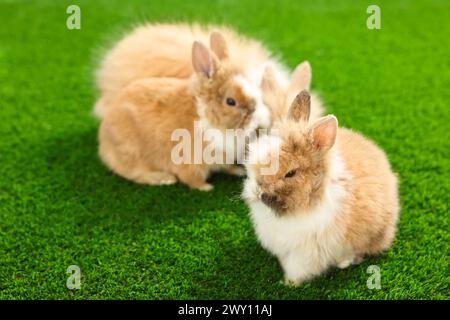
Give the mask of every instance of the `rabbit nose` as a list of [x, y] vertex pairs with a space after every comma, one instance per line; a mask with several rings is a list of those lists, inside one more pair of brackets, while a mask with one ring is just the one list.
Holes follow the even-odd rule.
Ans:
[[278, 199], [279, 198], [275, 195], [270, 195], [267, 193], [262, 193], [261, 196], [261, 201], [265, 204], [269, 206], [276, 202]]
[[243, 106], [240, 110], [240, 112], [246, 115], [247, 116], [253, 114], [255, 110], [255, 108], [250, 106]]
[[255, 106], [249, 106], [247, 110], [248, 115], [249, 114], [253, 114], [254, 113], [256, 109]]

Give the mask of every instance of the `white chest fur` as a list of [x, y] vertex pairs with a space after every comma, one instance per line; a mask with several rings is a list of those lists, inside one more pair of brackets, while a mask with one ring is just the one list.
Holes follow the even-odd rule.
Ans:
[[281, 257], [294, 250], [300, 252], [307, 257], [311, 257], [324, 254], [330, 258], [335, 255], [337, 247], [342, 243], [342, 235], [336, 226], [336, 218], [339, 212], [339, 202], [333, 202], [334, 199], [330, 199], [309, 212], [305, 212], [282, 216], [278, 216], [269, 208], [260, 202], [255, 202], [250, 205], [251, 215], [256, 231], [258, 238], [263, 246], [275, 255]]

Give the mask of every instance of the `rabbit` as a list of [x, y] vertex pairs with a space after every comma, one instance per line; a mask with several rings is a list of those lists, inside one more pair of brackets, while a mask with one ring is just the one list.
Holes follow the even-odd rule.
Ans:
[[[284, 120], [275, 124], [272, 133], [260, 137], [249, 144], [249, 153], [246, 163], [247, 174], [242, 195], [250, 209], [250, 215], [259, 241], [263, 247], [277, 257], [284, 272], [284, 284], [297, 286], [312, 279], [334, 266], [342, 268], [361, 262], [365, 255], [379, 254], [390, 247], [394, 239], [400, 210], [397, 177], [392, 171], [386, 155], [377, 145], [360, 134], [345, 128], [339, 128], [336, 117], [331, 115], [309, 122], [311, 103], [308, 91], [302, 91], [294, 100]], [[278, 161], [277, 169], [270, 174], [261, 171], [272, 161]]]
[[[268, 107], [271, 113], [271, 126], [278, 122], [282, 121], [287, 113], [291, 102], [300, 91], [305, 90], [309, 91], [310, 89], [312, 76], [311, 65], [307, 60], [298, 65], [292, 73], [288, 85], [279, 82], [271, 66], [266, 66], [261, 82], [260, 88], [261, 87], [264, 104]], [[312, 120], [318, 119], [324, 112], [323, 104], [318, 94], [311, 93], [311, 112], [310, 116]]]
[[244, 74], [254, 86], [259, 86], [266, 66], [271, 66], [278, 81], [286, 86], [289, 82], [288, 69], [284, 66], [258, 41], [245, 38], [229, 28], [214, 26], [202, 27], [196, 24], [192, 25], [184, 24], [146, 24], [135, 29], [116, 44], [106, 55], [96, 72], [96, 81], [100, 96], [94, 107], [94, 114], [99, 119], [103, 118], [106, 111], [112, 105], [120, 90], [135, 80], [152, 77], [171, 77], [183, 79], [189, 78], [193, 72], [190, 53], [192, 43], [197, 40], [203, 43], [210, 42], [210, 48], [219, 58], [225, 55], [229, 57], [231, 62], [243, 70]]
[[[156, 185], [174, 183], [178, 180], [192, 188], [208, 192], [214, 187], [205, 181], [211, 171], [222, 169], [231, 174], [243, 175], [243, 169], [237, 166], [222, 164], [208, 164], [204, 161], [176, 164], [171, 156], [177, 142], [172, 141], [172, 135], [176, 129], [188, 131], [191, 141], [189, 142], [193, 147], [200, 138], [195, 128], [196, 121], [203, 132], [213, 129], [223, 134], [221, 137], [211, 139], [216, 153], [232, 153], [234, 162], [243, 157], [244, 147], [235, 152], [236, 144], [221, 140], [227, 129], [236, 129], [237, 139], [242, 139], [254, 132], [257, 127], [267, 127], [270, 122], [270, 112], [264, 104], [259, 90], [243, 75], [242, 70], [231, 62], [226, 54], [218, 56], [197, 40], [192, 47], [192, 62], [194, 73], [189, 79], [167, 78], [151, 78], [136, 80], [121, 90], [113, 105], [105, 114], [99, 128], [99, 153], [102, 160], [112, 171], [125, 178], [138, 183]], [[183, 151], [183, 157], [190, 155]]]

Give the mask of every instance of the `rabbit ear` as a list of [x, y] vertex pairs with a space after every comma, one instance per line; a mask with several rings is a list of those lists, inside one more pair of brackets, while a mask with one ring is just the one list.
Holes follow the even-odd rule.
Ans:
[[318, 150], [325, 151], [329, 150], [334, 144], [336, 139], [338, 124], [337, 118], [333, 115], [329, 115], [320, 119], [313, 125], [312, 130], [313, 144]]
[[268, 92], [276, 91], [277, 90], [281, 90], [281, 89], [275, 77], [275, 75], [272, 67], [268, 65], [265, 69], [261, 82], [261, 88], [263, 92], [263, 93]]
[[298, 122], [299, 121], [301, 120], [307, 122], [309, 121], [311, 106], [311, 98], [309, 94], [306, 90], [303, 90], [296, 96], [291, 105], [290, 110], [289, 108], [288, 118]]
[[225, 39], [223, 35], [218, 31], [213, 31], [210, 36], [210, 46], [211, 50], [215, 53], [220, 60], [228, 59], [229, 57], [229, 52], [227, 44]]
[[215, 70], [215, 59], [206, 46], [199, 42], [195, 41], [192, 48], [192, 62], [195, 72], [202, 74], [208, 78], [211, 78]]
[[297, 66], [293, 72], [291, 76], [291, 81], [288, 87], [287, 91], [286, 96], [288, 100], [286, 101], [291, 101], [295, 96], [299, 92], [303, 90], [310, 90], [311, 78], [312, 77], [311, 72], [311, 67], [308, 61], [305, 61]]
[[264, 72], [261, 82], [261, 88], [263, 100], [264, 104], [268, 107], [271, 113], [272, 121], [276, 122], [281, 121], [286, 117], [286, 112], [284, 106], [284, 102], [285, 96], [284, 91], [276, 79], [275, 74], [271, 66], [267, 66]]

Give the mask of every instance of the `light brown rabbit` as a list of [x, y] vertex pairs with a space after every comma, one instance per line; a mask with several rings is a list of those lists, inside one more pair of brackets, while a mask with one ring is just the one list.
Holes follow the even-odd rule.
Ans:
[[[263, 101], [269, 109], [271, 113], [271, 124], [281, 121], [285, 118], [292, 101], [298, 93], [303, 90], [309, 91], [311, 86], [312, 73], [310, 64], [307, 60], [298, 65], [292, 73], [288, 85], [283, 84], [278, 81], [272, 67], [267, 66], [263, 75], [261, 83], [261, 88], [263, 97]], [[313, 121], [323, 115], [324, 109], [321, 100], [317, 94], [311, 93], [311, 112], [310, 117]]]
[[191, 48], [194, 41], [205, 43], [209, 41], [211, 50], [221, 59], [225, 54], [232, 63], [241, 69], [247, 79], [255, 86], [259, 87], [264, 70], [266, 66], [271, 66], [278, 81], [287, 86], [288, 81], [288, 73], [286, 68], [259, 42], [253, 39], [245, 38], [229, 28], [217, 26], [206, 26], [182, 24], [146, 24], [135, 29], [121, 40], [110, 50], [102, 61], [96, 75], [96, 80], [99, 91], [100, 97], [95, 106], [94, 112], [98, 118], [102, 118], [108, 108], [112, 105], [120, 90], [135, 80], [153, 77], [170, 77], [186, 79], [192, 75], [193, 71], [191, 60]]
[[[241, 69], [230, 62], [226, 54], [218, 57], [199, 42], [194, 42], [192, 49], [192, 62], [195, 73], [188, 79], [162, 78], [150, 78], [136, 81], [127, 86], [121, 91], [114, 104], [105, 114], [99, 132], [99, 153], [105, 164], [120, 176], [139, 183], [150, 184], [171, 184], [179, 180], [192, 188], [208, 191], [213, 187], [206, 182], [209, 172], [223, 166], [231, 173], [239, 174], [243, 173], [236, 167], [231, 166], [227, 159], [231, 153], [233, 161], [243, 157], [244, 147], [238, 150], [234, 140], [224, 139], [227, 129], [237, 129], [236, 139], [243, 139], [258, 127], [267, 127], [270, 123], [270, 114], [263, 102], [259, 91], [253, 88], [249, 82], [243, 75]], [[200, 161], [195, 160], [196, 144], [203, 142], [204, 137], [198, 131], [220, 133], [209, 138], [211, 143], [203, 143], [202, 149], [213, 147], [211, 154], [227, 154], [222, 159], [224, 163], [207, 163], [200, 154]], [[172, 137], [175, 132], [189, 133], [188, 151], [183, 150], [179, 153], [188, 160], [181, 164], [174, 160], [174, 151], [179, 144]]]
[[[394, 240], [399, 212], [399, 205], [397, 179], [383, 151], [372, 142], [361, 135], [350, 130], [338, 127], [337, 119], [332, 114], [309, 124], [310, 108], [310, 95], [304, 90], [295, 99], [288, 113], [287, 119], [278, 123], [271, 134], [259, 138], [250, 144], [247, 171], [248, 177], [244, 186], [243, 196], [250, 208], [251, 216], [259, 241], [264, 247], [278, 258], [284, 271], [285, 283], [297, 285], [323, 273], [330, 266], [346, 267], [353, 263], [359, 263], [365, 255], [377, 254], [389, 248]], [[263, 175], [261, 169], [268, 166], [269, 160], [278, 162], [276, 173]]]

